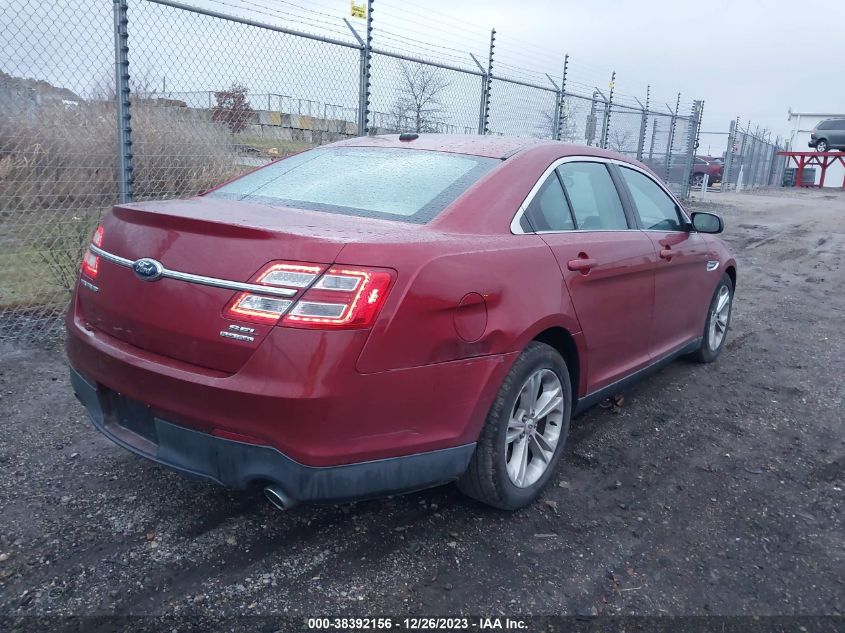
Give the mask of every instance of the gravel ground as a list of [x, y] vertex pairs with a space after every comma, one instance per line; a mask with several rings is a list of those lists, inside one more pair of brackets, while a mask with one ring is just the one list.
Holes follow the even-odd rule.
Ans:
[[0, 444], [0, 615], [157, 614], [212, 617], [251, 614], [306, 616], [360, 614], [843, 615], [845, 590], [845, 534], [843, 529], [845, 357], [841, 348], [845, 307], [845, 194], [813, 191], [709, 195], [693, 208], [717, 208], [726, 216], [726, 235], [739, 260], [738, 292], [728, 345], [718, 363], [704, 366], [681, 360], [626, 393], [620, 411], [598, 407], [574, 421], [564, 458], [550, 489], [536, 505], [513, 514], [490, 510], [445, 487], [402, 497], [337, 506], [303, 506], [282, 514], [256, 496], [233, 493], [183, 478], [117, 447], [96, 432], [73, 397], [61, 353], [0, 347], [0, 404], [5, 415]]

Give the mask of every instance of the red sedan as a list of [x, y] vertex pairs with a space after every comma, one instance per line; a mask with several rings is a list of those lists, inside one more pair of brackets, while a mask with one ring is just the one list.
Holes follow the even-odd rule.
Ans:
[[736, 263], [723, 242], [710, 234], [723, 230], [718, 215], [687, 212], [650, 170], [624, 156], [599, 149], [517, 138], [409, 134], [342, 141], [277, 161], [194, 199], [119, 205], [108, 213], [86, 252], [67, 320], [72, 385], [99, 430], [122, 447], [172, 468], [237, 489], [260, 487], [275, 505], [286, 508], [299, 501], [336, 501], [409, 491], [457, 480], [462, 491], [495, 507], [516, 509], [536, 499], [552, 476], [565, 444], [570, 417], [624, 388], [631, 381], [684, 354], [712, 362], [724, 347], [736, 278]]

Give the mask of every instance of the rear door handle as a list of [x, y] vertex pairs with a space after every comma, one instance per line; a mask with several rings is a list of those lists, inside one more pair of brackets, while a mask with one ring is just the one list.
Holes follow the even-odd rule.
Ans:
[[659, 257], [667, 260], [670, 260], [674, 254], [671, 248], [667, 247], [660, 250]]
[[591, 268], [597, 265], [597, 263], [595, 259], [585, 257], [571, 260], [567, 264], [567, 266], [570, 271], [579, 271], [585, 273], [589, 272]]

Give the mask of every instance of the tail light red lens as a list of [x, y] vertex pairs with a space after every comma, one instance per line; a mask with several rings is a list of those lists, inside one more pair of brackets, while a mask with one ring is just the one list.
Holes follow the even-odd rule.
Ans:
[[297, 300], [266, 296], [257, 293], [243, 292], [237, 294], [226, 307], [224, 314], [230, 318], [260, 323], [302, 328], [323, 329], [364, 328], [371, 326], [383, 304], [393, 277], [391, 272], [383, 269], [341, 266], [332, 268], [326, 271], [324, 266], [291, 262], [273, 263], [257, 275], [253, 283], [288, 288], [297, 292], [306, 290]]
[[101, 225], [99, 225], [93, 234], [91, 242], [97, 247], [101, 247], [102, 245], [104, 233], [104, 227]]
[[361, 328], [371, 326], [384, 303], [392, 277], [389, 271], [354, 267], [331, 268], [303, 296], [282, 320], [282, 324], [296, 327], [317, 328]]
[[[81, 272], [88, 278], [93, 280], [97, 277], [100, 258], [88, 249], [85, 250], [81, 264]], [[104, 230], [101, 224], [92, 235], [91, 244], [97, 247], [101, 247], [103, 239]]]
[[81, 263], [81, 272], [89, 279], [93, 280], [97, 277], [99, 264], [99, 257], [93, 254], [90, 250], [86, 250]]

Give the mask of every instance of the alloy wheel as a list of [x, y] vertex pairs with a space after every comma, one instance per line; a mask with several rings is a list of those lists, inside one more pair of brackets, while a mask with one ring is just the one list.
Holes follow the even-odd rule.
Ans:
[[720, 289], [715, 301], [713, 309], [711, 313], [708, 340], [709, 347], [714, 352], [719, 349], [726, 335], [731, 306], [731, 297], [729, 288], [723, 285]]
[[509, 478], [514, 485], [521, 488], [529, 487], [540, 479], [550, 464], [560, 438], [563, 424], [564, 407], [563, 390], [559, 377], [551, 369], [537, 369], [525, 380], [513, 406], [508, 424], [506, 439], [506, 467]]

